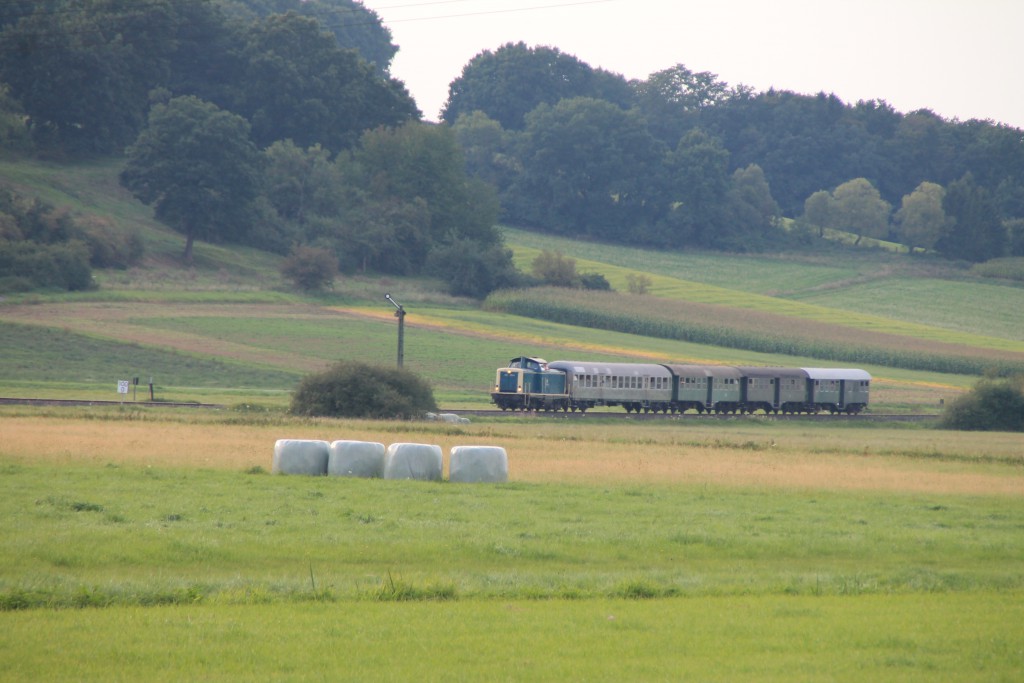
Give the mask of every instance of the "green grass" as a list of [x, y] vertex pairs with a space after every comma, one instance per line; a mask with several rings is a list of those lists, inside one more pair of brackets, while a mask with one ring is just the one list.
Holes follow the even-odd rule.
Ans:
[[844, 595], [1011, 590], [1024, 590], [1024, 546], [1019, 542], [1024, 503], [1020, 498], [762, 491], [710, 487], [592, 486], [513, 484], [483, 487], [369, 480], [291, 478], [258, 474], [113, 466], [35, 465], [10, 461], [0, 465], [6, 495], [0, 505], [4, 553], [0, 561], [0, 608], [136, 605], [190, 602], [233, 604], [257, 601], [365, 600], [388, 599], [405, 592], [414, 597], [510, 599], [623, 597], [639, 591], [652, 597], [746, 595]]
[[298, 381], [300, 373], [268, 368], [259, 368], [247, 364], [119, 342], [115, 339], [102, 339], [46, 327], [0, 322], [0, 348], [4, 348], [4, 373], [6, 382], [103, 384], [115, 387], [118, 380], [138, 376], [144, 384], [153, 376], [155, 384], [202, 387], [245, 387], [259, 389], [286, 387]]
[[687, 486], [461, 485], [274, 476], [259, 473], [73, 464], [40, 465], [0, 458], [0, 543], [0, 664], [6, 680], [453, 680], [841, 680], [1016, 680], [1024, 671], [1024, 546], [1020, 542], [1024, 500], [1007, 497], [816, 492]]
[[204, 606], [0, 613], [0, 661], [5, 681], [73, 680], [364, 681], [638, 681], [642, 680], [763, 681], [825, 680], [852, 681], [1019, 680], [1023, 674], [1024, 602], [1016, 594], [974, 593], [970, 594], [837, 597], [733, 597], [694, 599], [535, 601], [492, 601], [224, 606], [213, 608]]
[[932, 278], [882, 278], [861, 284], [853, 284], [838, 290], [807, 294], [797, 297], [805, 302], [912, 322], [945, 329], [1019, 341], [1024, 341], [1024, 288], [985, 283], [951, 281]]

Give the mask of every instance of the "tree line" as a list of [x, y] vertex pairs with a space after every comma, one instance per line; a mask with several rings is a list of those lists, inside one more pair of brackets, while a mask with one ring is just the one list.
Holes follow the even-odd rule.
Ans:
[[442, 118], [456, 129], [466, 151], [471, 172], [498, 186], [507, 220], [554, 233], [673, 248], [704, 247], [745, 250], [763, 249], [793, 236], [780, 229], [782, 217], [797, 220], [798, 236], [832, 228], [934, 250], [951, 257], [979, 261], [1009, 254], [1024, 255], [1024, 131], [988, 121], [948, 121], [925, 109], [903, 115], [879, 100], [847, 105], [832, 94], [803, 95], [775, 90], [757, 93], [743, 86], [731, 87], [709, 72], [696, 73], [679, 64], [634, 82], [591, 66], [554, 48], [511, 43], [473, 57], [451, 85]]

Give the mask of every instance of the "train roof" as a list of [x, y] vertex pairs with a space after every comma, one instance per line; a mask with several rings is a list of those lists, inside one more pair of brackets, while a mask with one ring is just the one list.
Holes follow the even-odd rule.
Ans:
[[579, 374], [585, 374], [619, 376], [670, 376], [667, 367], [657, 364], [619, 363], [584, 361], [574, 361], [558, 360], [548, 364], [548, 368]]
[[744, 376], [755, 378], [781, 378], [785, 377], [792, 378], [808, 379], [808, 375], [805, 369], [801, 368], [783, 367], [747, 366], [739, 366], [738, 369]]
[[807, 373], [808, 378], [816, 380], [848, 380], [863, 381], [872, 379], [871, 375], [866, 371], [859, 369], [814, 368], [800, 368]]
[[712, 375], [709, 371], [709, 366], [698, 365], [664, 364], [674, 375], [681, 377], [708, 377]]

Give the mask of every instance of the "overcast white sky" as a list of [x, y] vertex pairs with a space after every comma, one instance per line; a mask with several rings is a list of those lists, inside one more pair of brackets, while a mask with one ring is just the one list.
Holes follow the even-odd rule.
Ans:
[[392, 65], [392, 75], [405, 82], [427, 119], [435, 121], [447, 97], [448, 85], [477, 53], [511, 42], [553, 46], [591, 65], [637, 79], [680, 63], [695, 71], [710, 71], [730, 85], [745, 84], [760, 92], [771, 87], [803, 93], [832, 92], [849, 104], [865, 98], [884, 100], [903, 113], [926, 107], [945, 118], [989, 119], [1024, 129], [1024, 0], [363, 0], [363, 4], [379, 13], [400, 49]]

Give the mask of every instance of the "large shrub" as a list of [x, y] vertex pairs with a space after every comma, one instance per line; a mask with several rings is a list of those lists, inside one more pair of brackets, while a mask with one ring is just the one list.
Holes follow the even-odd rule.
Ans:
[[983, 431], [1024, 431], [1024, 376], [1017, 376], [1008, 380], [999, 381], [985, 380], [976, 385], [972, 391], [960, 397], [950, 404], [943, 415], [942, 426], [951, 429]]
[[431, 387], [427, 382], [412, 372], [399, 368], [387, 368], [354, 362], [341, 362], [324, 371], [307, 376], [301, 380], [292, 398], [291, 413], [299, 415], [315, 416], [410, 419], [423, 416], [426, 412], [436, 410], [436, 404]]

